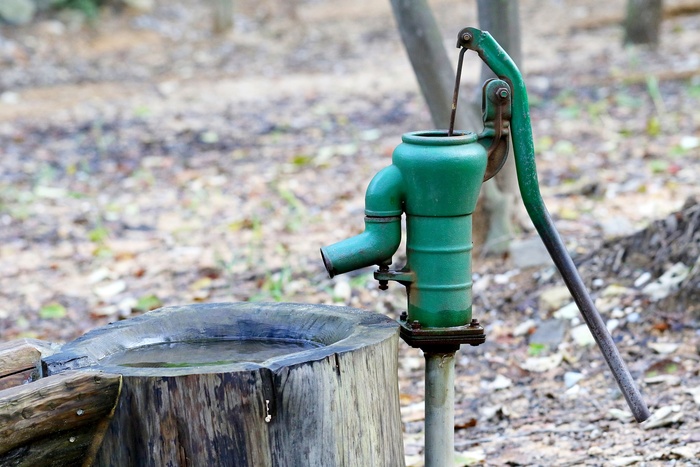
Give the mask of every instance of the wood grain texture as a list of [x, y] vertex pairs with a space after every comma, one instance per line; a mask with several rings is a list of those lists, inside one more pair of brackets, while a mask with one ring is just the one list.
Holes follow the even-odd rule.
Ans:
[[23, 384], [26, 382], [38, 379], [40, 362], [42, 355], [49, 355], [55, 351], [52, 348], [53, 344], [37, 340], [24, 338], [4, 343], [0, 343], [0, 390]]
[[80, 465], [96, 451], [119, 396], [122, 376], [93, 372], [70, 371], [62, 374], [44, 378], [32, 383], [0, 391], [0, 465]]
[[114, 334], [104, 329], [95, 340], [89, 334], [74, 346], [69, 344], [64, 355], [56, 355], [48, 364], [49, 368], [63, 368], [65, 362], [90, 363], [90, 368], [100, 368], [99, 359], [127, 337], [136, 343], [153, 338], [152, 329], [160, 329], [161, 337], [202, 338], [204, 333], [231, 338], [241, 331], [257, 337], [304, 337], [324, 343], [322, 347], [268, 360], [261, 364], [240, 364], [193, 368], [124, 368], [122, 394], [96, 460], [96, 465], [177, 466], [231, 465], [236, 466], [398, 466], [404, 463], [397, 379], [398, 328], [395, 322], [381, 315], [340, 307], [312, 305], [244, 303], [172, 307], [113, 325]]
[[31, 381], [38, 379], [38, 371], [34, 368], [14, 373], [1, 377], [0, 378], [0, 391], [6, 389], [24, 384]]
[[39, 361], [41, 357], [40, 351], [23, 340], [19, 340], [3, 344], [0, 348], [0, 377], [2, 377], [24, 371], [33, 369]]

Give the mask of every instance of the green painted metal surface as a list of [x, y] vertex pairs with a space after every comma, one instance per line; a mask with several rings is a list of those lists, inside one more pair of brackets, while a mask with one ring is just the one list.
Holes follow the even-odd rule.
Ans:
[[403, 134], [402, 143], [394, 150], [392, 161], [402, 174], [405, 188], [404, 210], [408, 216], [414, 215], [435, 217], [458, 216], [470, 214], [474, 211], [487, 162], [487, 151], [477, 142], [477, 135], [473, 133], [456, 134], [447, 138], [445, 131], [426, 131]]
[[510, 120], [515, 161], [519, 185], [525, 207], [536, 226], [545, 222], [544, 217], [548, 215], [540, 193], [535, 160], [535, 151], [530, 118], [528, 97], [524, 81], [520, 72], [513, 61], [488, 32], [473, 28], [465, 28], [473, 36], [467, 46], [478, 53], [480, 57], [498, 77], [508, 83], [513, 93]]
[[324, 263], [331, 277], [340, 274], [376, 264], [381, 264], [389, 260], [398, 248], [401, 240], [401, 224], [399, 216], [387, 217], [366, 217], [365, 218], [365, 229], [363, 233], [332, 245], [320, 249]]
[[388, 262], [398, 247], [401, 232], [396, 230], [400, 214], [406, 213], [407, 239], [407, 264], [399, 271], [379, 271], [376, 276], [379, 280], [395, 280], [406, 286], [408, 299], [408, 317], [411, 322], [418, 321], [423, 328], [440, 328], [468, 325], [472, 316], [471, 268], [472, 234], [472, 217], [487, 164], [487, 151], [474, 133], [457, 133], [449, 138], [444, 130], [404, 133], [401, 144], [394, 151], [391, 165], [378, 173], [368, 187], [365, 199], [366, 228], [362, 234], [323, 248], [322, 253], [326, 266], [331, 276], [374, 264], [381, 265]]
[[472, 317], [472, 263], [471, 259], [472, 245], [472, 214], [445, 217], [407, 216], [407, 247], [408, 267], [414, 275], [413, 281], [407, 285], [409, 321], [418, 320], [423, 328], [462, 326], [468, 324]]

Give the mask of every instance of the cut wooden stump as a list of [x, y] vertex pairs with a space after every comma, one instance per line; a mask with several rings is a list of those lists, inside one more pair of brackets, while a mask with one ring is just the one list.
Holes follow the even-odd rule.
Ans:
[[93, 372], [70, 371], [65, 373], [41, 379], [35, 382], [0, 391], [0, 466], [57, 466], [90, 465], [103, 436], [119, 395], [122, 376]]
[[[67, 345], [62, 352], [44, 360], [49, 373], [78, 366], [123, 374], [123, 392], [96, 460], [96, 465], [182, 466], [187, 465], [284, 466], [323, 465], [398, 466], [404, 463], [398, 395], [397, 370], [398, 324], [384, 316], [343, 307], [291, 304], [240, 303], [195, 305], [165, 308], [97, 330]], [[314, 345], [256, 360], [257, 353], [236, 356], [218, 344], [244, 340], [254, 342], [306, 342]], [[203, 359], [197, 346], [217, 348], [209, 361]], [[188, 352], [177, 354], [177, 346], [187, 345]]]

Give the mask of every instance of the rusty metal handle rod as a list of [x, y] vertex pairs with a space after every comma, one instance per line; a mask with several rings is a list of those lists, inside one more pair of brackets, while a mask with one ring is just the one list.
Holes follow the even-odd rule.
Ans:
[[453, 136], [454, 130], [459, 92], [463, 62], [464, 55], [467, 50], [466, 48], [462, 48], [460, 52], [458, 61], [455, 81], [452, 104], [449, 126], [447, 137]]
[[521, 74], [513, 61], [488, 32], [473, 28], [465, 28], [459, 33], [457, 46], [476, 51], [480, 57], [498, 77], [509, 83], [512, 92], [511, 123], [514, 156], [519, 186], [526, 209], [556, 266], [559, 270], [570, 292], [605, 359], [636, 420], [640, 423], [650, 417], [650, 412], [609, 333], [557, 231], [541, 196], [537, 176], [534, 147], [526, 88]]

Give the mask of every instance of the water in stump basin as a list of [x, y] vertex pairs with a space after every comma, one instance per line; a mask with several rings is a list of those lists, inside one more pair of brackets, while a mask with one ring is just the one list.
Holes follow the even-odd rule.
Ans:
[[161, 343], [131, 348], [105, 357], [100, 363], [110, 365], [140, 368], [183, 368], [224, 365], [236, 363], [261, 363], [271, 358], [288, 355], [323, 346], [322, 344], [305, 340], [279, 339], [256, 339], [234, 340], [211, 339], [205, 340]]

